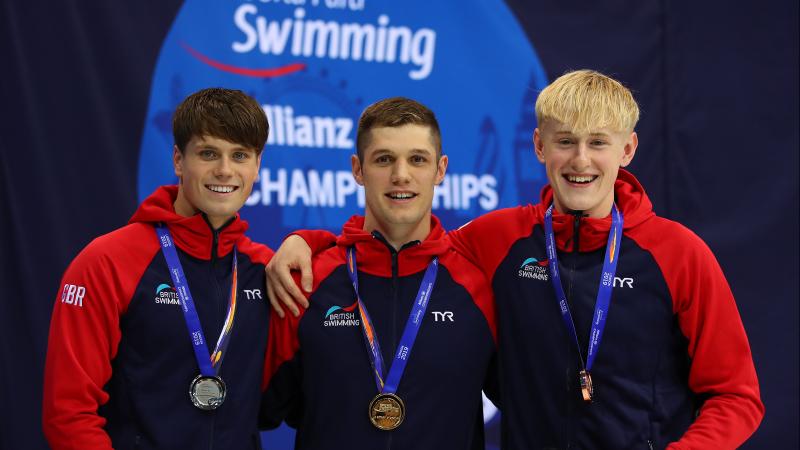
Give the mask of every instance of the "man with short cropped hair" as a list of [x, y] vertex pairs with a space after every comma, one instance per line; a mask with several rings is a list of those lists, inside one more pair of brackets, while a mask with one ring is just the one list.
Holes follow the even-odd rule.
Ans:
[[[457, 250], [478, 266], [492, 283], [497, 307], [502, 411], [502, 445], [507, 449], [560, 448], [603, 448], [734, 449], [755, 431], [765, 413], [748, 342], [731, 290], [713, 254], [699, 237], [678, 223], [656, 216], [644, 189], [626, 168], [633, 159], [639, 142], [634, 130], [640, 111], [630, 91], [617, 81], [595, 71], [581, 70], [562, 75], [540, 93], [536, 103], [538, 127], [533, 135], [536, 157], [544, 165], [549, 183], [542, 191], [541, 203], [491, 212], [447, 235]], [[303, 264], [287, 255], [273, 265], [275, 273]], [[321, 234], [303, 233], [316, 248], [325, 247], [329, 238]], [[294, 237], [287, 249], [301, 244]]]
[[492, 293], [479, 270], [451, 249], [439, 220], [431, 214], [434, 186], [444, 180], [448, 159], [442, 154], [439, 127], [433, 112], [414, 100], [392, 97], [368, 106], [358, 123], [357, 154], [350, 157], [355, 180], [364, 187], [366, 203], [364, 216], [354, 216], [344, 224], [335, 246], [317, 255], [312, 262], [315, 282], [308, 296], [309, 307], [296, 317], [271, 319], [268, 359], [276, 373], [270, 375], [264, 406], [264, 426], [275, 426], [284, 418], [297, 429], [296, 449], [483, 449], [482, 392], [485, 383], [490, 390], [494, 376], [495, 326]]
[[251, 191], [258, 174], [262, 151], [268, 135], [268, 124], [262, 106], [241, 91], [213, 88], [193, 93], [178, 106], [173, 119], [173, 165], [180, 184], [160, 187], [141, 204], [127, 225], [92, 241], [67, 268], [53, 310], [45, 372], [43, 429], [52, 449], [188, 449], [211, 448], [229, 449], [260, 448], [257, 420], [267, 341], [268, 307], [264, 301], [248, 301], [243, 291], [265, 291], [264, 267], [273, 252], [265, 246], [253, 243], [244, 233], [248, 225], [237, 215]]

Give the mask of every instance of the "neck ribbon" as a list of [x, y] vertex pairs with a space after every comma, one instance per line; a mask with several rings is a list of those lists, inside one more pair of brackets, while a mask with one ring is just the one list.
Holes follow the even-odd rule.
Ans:
[[384, 383], [384, 364], [377, 336], [373, 325], [364, 303], [359, 293], [355, 247], [349, 247], [347, 251], [347, 268], [357, 299], [363, 333], [375, 379], [379, 393], [395, 393], [397, 389], [424, 317], [425, 312], [435, 283], [438, 267], [438, 258], [434, 257], [427, 267], [420, 287], [417, 294], [409, 317], [407, 321], [387, 377]]
[[[612, 223], [608, 239], [601, 277], [598, 290], [590, 334], [588, 351], [584, 369], [590, 372], [600, 344], [608, 313], [617, 265], [619, 259], [620, 245], [623, 228], [623, 216], [614, 203], [612, 209]], [[571, 335], [580, 355], [581, 352], [580, 345], [574, 323], [560, 277], [555, 236], [552, 223], [553, 204], [545, 212], [544, 222], [546, 247], [549, 260], [549, 268], [551, 279], [564, 323]], [[580, 363], [584, 364], [582, 356]]]
[[229, 342], [236, 310], [238, 271], [236, 247], [233, 249], [232, 272], [232, 278], [227, 316], [213, 352], [210, 356], [206, 342], [192, 296], [190, 291], [172, 237], [165, 225], [158, 225], [156, 230], [173, 283], [180, 300], [189, 336], [191, 340], [198, 365], [203, 376], [218, 376]]

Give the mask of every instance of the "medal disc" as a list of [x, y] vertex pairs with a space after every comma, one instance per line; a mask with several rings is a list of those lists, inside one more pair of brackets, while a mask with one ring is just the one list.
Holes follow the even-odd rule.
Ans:
[[189, 392], [191, 400], [195, 407], [204, 410], [213, 410], [218, 408], [224, 401], [226, 393], [226, 385], [220, 377], [211, 377], [199, 375], [191, 383]]
[[370, 403], [369, 408], [369, 418], [372, 424], [377, 428], [383, 430], [392, 430], [398, 427], [403, 421], [405, 414], [405, 406], [402, 400], [396, 394], [382, 394], [377, 395]]
[[593, 396], [593, 386], [591, 376], [586, 370], [581, 370], [579, 376], [580, 385], [581, 389], [582, 396], [584, 401], [591, 403]]

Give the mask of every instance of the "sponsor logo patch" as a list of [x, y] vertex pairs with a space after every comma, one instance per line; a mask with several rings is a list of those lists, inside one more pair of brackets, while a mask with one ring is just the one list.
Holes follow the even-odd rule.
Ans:
[[616, 287], [623, 288], [633, 288], [634, 278], [630, 277], [615, 277], [613, 283], [613, 287], [618, 288]]
[[177, 305], [181, 305], [180, 299], [177, 293], [174, 288], [167, 284], [162, 283], [156, 288], [154, 300], [157, 304]]
[[262, 293], [260, 289], [243, 289], [242, 293], [243, 292], [245, 296], [248, 300], [263, 299], [262, 297]]
[[525, 259], [519, 267], [518, 272], [518, 277], [521, 278], [533, 279], [543, 281], [548, 281], [549, 277], [548, 270], [549, 260], [543, 258], [539, 259], [530, 257]]
[[444, 321], [454, 322], [454, 313], [451, 311], [431, 311], [431, 313], [434, 317], [434, 322], [446, 322]]
[[336, 306], [329, 308], [325, 315], [323, 323], [324, 327], [356, 327], [360, 326], [360, 317], [354, 311], [358, 305], [357, 301], [351, 305], [346, 307]]

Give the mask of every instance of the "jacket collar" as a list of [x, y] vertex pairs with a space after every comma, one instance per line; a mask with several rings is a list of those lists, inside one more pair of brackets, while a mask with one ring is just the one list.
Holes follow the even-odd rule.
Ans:
[[178, 247], [187, 254], [200, 259], [211, 259], [215, 233], [217, 233], [216, 250], [216, 255], [224, 256], [231, 252], [235, 244], [244, 234], [248, 227], [247, 222], [241, 219], [238, 214], [219, 230], [215, 232], [207, 221], [203, 214], [196, 214], [190, 217], [181, 216], [175, 212], [174, 205], [178, 192], [178, 185], [160, 187], [141, 203], [137, 210], [128, 223], [145, 223], [155, 226], [162, 222], [166, 225]]
[[397, 253], [398, 269], [398, 276], [405, 276], [420, 272], [426, 268], [434, 256], [443, 255], [450, 247], [445, 238], [445, 232], [438, 218], [431, 214], [431, 230], [426, 238], [422, 242], [416, 243], [406, 243], [398, 252], [393, 249], [371, 230], [364, 230], [364, 216], [352, 216], [343, 227], [342, 233], [337, 239], [337, 246], [344, 255], [348, 247], [355, 246], [358, 270], [374, 275], [392, 277], [392, 254]]
[[[652, 205], [642, 186], [632, 174], [624, 169], [620, 169], [614, 186], [616, 203], [624, 217], [624, 231], [632, 229], [656, 214], [652, 210]], [[579, 241], [580, 251], [593, 251], [606, 246], [611, 226], [611, 214], [604, 218], [582, 218], [580, 225], [580, 237]], [[564, 251], [571, 251], [573, 238], [575, 217], [570, 214], [565, 214], [554, 211], [553, 216], [553, 226], [558, 249]], [[537, 223], [543, 223], [545, 213], [547, 209], [553, 202], [553, 188], [548, 184], [542, 190], [540, 203], [534, 205], [534, 213]]]

